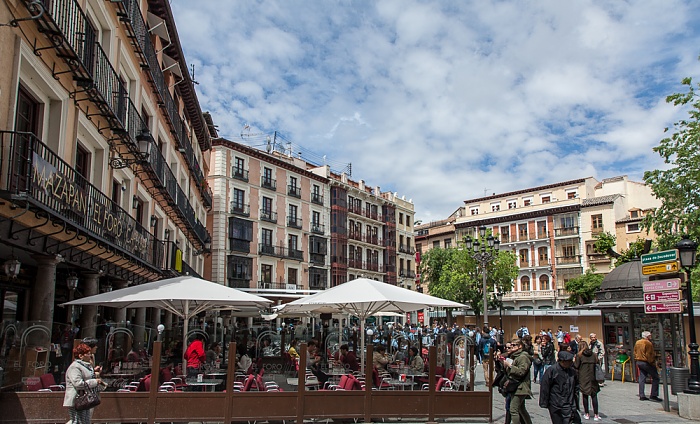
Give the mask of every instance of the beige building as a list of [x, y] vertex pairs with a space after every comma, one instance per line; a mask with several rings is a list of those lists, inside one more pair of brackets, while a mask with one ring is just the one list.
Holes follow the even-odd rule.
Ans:
[[[210, 235], [205, 226], [211, 194], [204, 177], [209, 168], [202, 153], [210, 148], [210, 137], [179, 41], [169, 3], [160, 0], [107, 2], [97, 0], [36, 2], [9, 0], [0, 4], [0, 55], [3, 71], [0, 75], [0, 137], [2, 156], [0, 183], [0, 259], [8, 266], [0, 281], [0, 305], [4, 305], [3, 316], [23, 323], [32, 322], [46, 329], [45, 338], [33, 342], [48, 349], [51, 335], [58, 330], [57, 323], [76, 322], [82, 329], [79, 337], [94, 336], [98, 313], [97, 307], [59, 308], [55, 306], [75, 296], [86, 296], [107, 290], [188, 273], [202, 275]], [[101, 318], [119, 322], [129, 321], [140, 328], [162, 322], [170, 327], [171, 315], [144, 309], [101, 310]]]
[[[592, 177], [568, 181], [506, 193], [467, 200], [454, 224], [457, 241], [468, 235], [474, 237], [480, 226], [485, 226], [498, 235], [501, 249], [509, 249], [515, 253], [520, 271], [512, 292], [504, 296], [504, 307], [518, 310], [558, 308], [565, 306], [568, 295], [565, 290], [566, 281], [581, 274], [593, 264], [599, 272], [610, 272], [611, 263], [605, 256], [595, 253], [592, 249], [595, 235], [606, 230], [615, 234], [616, 226], [642, 211], [647, 211], [660, 205], [648, 187], [641, 183], [631, 181], [625, 176], [598, 181]], [[630, 226], [624, 238], [619, 239], [617, 249], [626, 248], [629, 241], [635, 235], [647, 237]]]

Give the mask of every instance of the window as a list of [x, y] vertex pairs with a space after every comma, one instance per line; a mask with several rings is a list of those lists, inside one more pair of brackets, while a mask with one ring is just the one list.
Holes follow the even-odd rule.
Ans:
[[262, 265], [261, 266], [261, 280], [263, 283], [272, 284], [273, 267], [272, 265], [268, 265], [264, 264]]
[[444, 239], [444, 245], [446, 249], [449, 248], [451, 248], [451, 239], [447, 238], [449, 239]]
[[532, 204], [532, 198], [527, 198], [523, 199], [523, 206], [531, 206]]
[[299, 236], [290, 234], [288, 237], [288, 249], [291, 251], [297, 251], [298, 249], [298, 237]]
[[575, 250], [575, 246], [573, 245], [563, 245], [562, 248], [563, 257], [572, 257], [576, 256]]
[[287, 284], [290, 285], [297, 285], [297, 280], [298, 270], [295, 268], [288, 268], [287, 273]]
[[525, 267], [529, 266], [529, 259], [528, 261], [529, 254], [529, 250], [527, 249], [521, 249], [519, 252], [520, 265], [521, 267]]
[[239, 211], [243, 211], [245, 203], [245, 191], [240, 189], [234, 188], [233, 199], [233, 206], [234, 210]]
[[440, 241], [438, 240], [439, 241], [434, 241], [433, 244], [433, 248], [440, 248]]
[[539, 247], [538, 249], [539, 265], [542, 266], [548, 263], [548, 251], [547, 247]]
[[506, 243], [510, 242], [509, 227], [507, 226], [503, 226], [505, 227], [500, 227], [500, 242], [502, 243]]
[[410, 228], [411, 224], [410, 223], [411, 217], [407, 215], [406, 218], [406, 226], [409, 226]]
[[599, 233], [603, 231], [603, 218], [602, 214], [591, 215], [592, 225], [592, 232], [595, 233]]
[[321, 195], [320, 186], [316, 184], [314, 184], [312, 190], [311, 201], [318, 204], [323, 204], [323, 196]]
[[540, 286], [540, 290], [550, 290], [549, 280], [549, 276], [547, 275], [541, 275], [539, 279]]
[[250, 251], [250, 244], [253, 239], [253, 222], [234, 217], [230, 217], [229, 220], [229, 246], [230, 250], [235, 251], [249, 253]]
[[493, 203], [491, 204], [492, 212], [494, 212], [500, 211], [500, 203]]
[[316, 211], [312, 211], [312, 225], [316, 226], [320, 225], [320, 213]]
[[629, 223], [631, 224], [627, 224], [627, 233], [639, 232], [641, 231], [640, 228], [639, 223]]
[[473, 207], [471, 208], [470, 209], [471, 215], [478, 215], [479, 213], [479, 208], [477, 207]]
[[292, 176], [290, 176], [290, 186], [293, 188], [297, 188], [298, 186], [298, 179], [296, 177]]
[[527, 240], [528, 238], [528, 231], [527, 224], [519, 224], [518, 227], [519, 240]]
[[567, 199], [574, 199], [578, 197], [578, 195], [576, 191], [568, 191], [567, 194]]
[[639, 211], [635, 210], [631, 211], [630, 212], [630, 217], [633, 218], [638, 218], [639, 216]]
[[90, 173], [90, 153], [78, 143], [76, 150], [75, 169], [77, 173], [81, 175], [85, 180], [89, 181]]
[[538, 222], [537, 223], [537, 235], [538, 239], [548, 238], [547, 232], [547, 228], [546, 221], [540, 221]]
[[290, 219], [296, 220], [297, 219], [297, 215], [298, 207], [295, 205], [289, 205], [289, 215]]
[[269, 229], [264, 229], [263, 227], [261, 234], [261, 244], [268, 246], [272, 246], [273, 244], [273, 231]]
[[511, 200], [507, 202], [508, 206], [508, 209], [513, 209], [517, 208], [517, 201], [515, 200]]
[[403, 224], [403, 215], [404, 217], [403, 213], [399, 213], [399, 224]]
[[229, 255], [227, 259], [228, 264], [227, 276], [228, 282], [228, 286], [231, 287], [245, 288], [249, 287], [249, 282], [252, 278], [252, 258], [242, 257], [233, 255]]
[[242, 176], [242, 174], [245, 169], [245, 161], [244, 159], [239, 157], [235, 157], [235, 168], [236, 174], [240, 173]]
[[523, 276], [521, 279], [521, 291], [530, 291], [530, 278], [526, 276]]
[[551, 201], [551, 196], [543, 196], [541, 197], [541, 201], [544, 205], [546, 203], [550, 203]]

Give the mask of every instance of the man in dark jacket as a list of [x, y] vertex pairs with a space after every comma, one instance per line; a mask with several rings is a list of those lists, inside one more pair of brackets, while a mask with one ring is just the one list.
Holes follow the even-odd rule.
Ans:
[[553, 366], [548, 368], [541, 379], [539, 406], [548, 409], [553, 424], [568, 424], [581, 421], [576, 410], [576, 397], [577, 375], [575, 371], [572, 367], [574, 355], [567, 351], [560, 351], [558, 357], [558, 362]]
[[478, 345], [478, 354], [481, 356], [484, 373], [484, 379], [489, 385], [489, 355], [493, 354], [496, 348], [497, 343], [496, 343], [495, 339], [491, 337], [487, 328], [485, 327]]

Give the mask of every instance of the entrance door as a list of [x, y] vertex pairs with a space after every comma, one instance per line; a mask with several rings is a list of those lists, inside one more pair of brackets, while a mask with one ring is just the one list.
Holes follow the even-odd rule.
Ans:
[[[33, 140], [31, 136], [26, 134], [19, 134], [14, 138], [13, 153], [13, 165], [12, 180], [10, 189], [15, 192], [19, 192], [28, 191], [31, 158], [29, 157], [30, 151], [30, 144]], [[39, 124], [40, 105], [24, 88], [20, 86], [18, 93], [15, 127], [15, 131], [37, 135], [38, 134]]]

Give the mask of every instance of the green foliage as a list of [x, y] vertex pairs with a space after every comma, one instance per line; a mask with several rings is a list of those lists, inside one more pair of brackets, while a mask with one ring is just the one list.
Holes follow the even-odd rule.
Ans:
[[568, 281], [567, 282], [565, 288], [570, 294], [568, 301], [569, 306], [574, 306], [589, 303], [595, 298], [595, 292], [599, 290], [605, 274], [595, 274], [595, 267], [591, 267], [583, 274]]
[[[477, 262], [466, 249], [461, 242], [458, 247], [444, 249], [440, 248], [434, 248], [422, 255], [419, 271], [423, 280], [428, 282], [428, 289], [431, 295], [469, 305], [477, 316], [481, 315], [483, 308], [482, 274]], [[518, 269], [515, 255], [509, 251], [499, 251], [497, 256], [488, 267], [487, 284], [487, 291], [493, 291], [494, 287], [501, 292], [508, 292], [512, 290], [513, 280], [518, 276]], [[480, 243], [487, 243], [484, 238]]]
[[[664, 169], [644, 172], [644, 180], [651, 188], [656, 197], [662, 201], [662, 205], [652, 214], [645, 216], [644, 225], [646, 229], [653, 229], [657, 235], [657, 242], [660, 250], [673, 248], [683, 234], [687, 234], [692, 240], [700, 241], [700, 167], [700, 98], [694, 88], [691, 78], [685, 78], [681, 83], [688, 90], [684, 93], [675, 93], [666, 98], [666, 102], [687, 110], [688, 118], [674, 123], [672, 135], [661, 140], [658, 146], [652, 149], [662, 157], [667, 165]], [[694, 290], [694, 299], [698, 300], [698, 292]], [[698, 273], [694, 272], [695, 277]]]
[[639, 238], [630, 245], [629, 249], [623, 249], [619, 252], [615, 252], [616, 241], [616, 237], [612, 234], [608, 232], [604, 232], [595, 236], [596, 241], [594, 245], [597, 252], [604, 253], [609, 257], [614, 260], [614, 266], [618, 266], [641, 256], [644, 250], [645, 240], [640, 238]]

